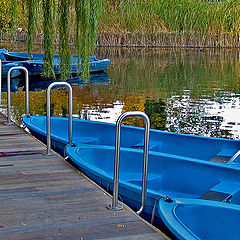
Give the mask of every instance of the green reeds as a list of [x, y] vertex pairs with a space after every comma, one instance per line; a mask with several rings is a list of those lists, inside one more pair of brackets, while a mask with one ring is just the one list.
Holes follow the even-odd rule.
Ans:
[[[121, 0], [112, 4], [112, 1], [103, 0], [105, 7], [109, 9], [103, 9], [103, 10], [100, 20], [100, 30], [112, 32], [117, 30], [123, 32], [159, 32], [163, 31], [174, 32], [196, 32], [205, 33], [209, 32], [214, 33], [238, 32], [240, 19], [240, 2], [237, 0], [227, 0], [219, 2], [204, 0], [200, 1], [196, 0]], [[107, 12], [111, 14], [104, 15]]]

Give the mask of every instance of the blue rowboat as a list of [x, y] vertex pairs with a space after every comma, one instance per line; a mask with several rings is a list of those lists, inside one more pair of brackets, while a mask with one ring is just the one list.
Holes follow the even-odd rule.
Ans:
[[[9, 52], [6, 50], [7, 51], [3, 51], [3, 54], [6, 60], [9, 61], [24, 61], [29, 60], [29, 56], [28, 53], [24, 52]], [[33, 53], [31, 59], [38, 60], [43, 60], [44, 55], [40, 53]]]
[[[157, 203], [158, 198], [163, 198], [168, 202], [174, 201], [171, 199], [185, 198], [201, 200], [201, 204], [206, 201], [205, 205], [214, 204], [225, 202], [227, 206], [231, 207], [236, 205], [236, 209], [240, 209], [240, 172], [239, 163], [233, 165], [213, 163], [167, 153], [149, 151], [149, 157], [146, 201], [143, 216], [149, 219], [153, 211], [153, 207], [156, 203], [157, 208], [155, 212], [154, 224], [162, 225], [162, 216], [159, 212], [159, 205]], [[104, 188], [113, 191], [114, 157], [114, 146], [78, 144], [75, 146], [67, 145], [66, 149], [66, 153], [76, 166], [85, 174]], [[140, 209], [141, 203], [141, 199], [143, 154], [142, 150], [126, 148], [122, 147], [120, 154], [119, 185], [119, 191], [120, 199], [129, 206], [136, 210]], [[197, 214], [201, 212], [196, 205], [196, 209], [188, 210], [192, 214]], [[189, 218], [193, 220], [191, 227], [198, 223], [197, 216]], [[214, 224], [218, 224], [218, 228], [222, 228], [219, 219]], [[183, 211], [182, 216], [187, 217]], [[206, 240], [211, 238], [202, 238]], [[218, 240], [223, 238], [214, 238]], [[166, 211], [163, 208], [162, 212]], [[176, 218], [180, 217], [177, 214]], [[209, 219], [213, 220], [213, 217]]]
[[[37, 75], [37, 76], [41, 75], [44, 69], [44, 54], [37, 53], [33, 53], [30, 61], [27, 52], [10, 52], [3, 50], [5, 49], [0, 49], [0, 53], [4, 55], [5, 59], [9, 61], [22, 61], [23, 66], [27, 68], [31, 76]], [[95, 72], [103, 71], [107, 69], [108, 68], [110, 63], [110, 59], [106, 58], [107, 59], [97, 59], [96, 56], [90, 56], [90, 64], [89, 69], [90, 73]], [[79, 70], [78, 63], [78, 55], [72, 55], [71, 58], [71, 68], [69, 73], [72, 74], [78, 74]], [[54, 55], [53, 58], [53, 63], [54, 71], [56, 75], [60, 75], [61, 73], [60, 63], [60, 59], [59, 55]], [[80, 71], [81, 73], [81, 68]]]
[[[24, 52], [8, 52], [8, 50], [4, 49], [0, 49], [0, 53], [2, 53], [7, 61], [19, 61], [36, 60], [43, 60], [44, 58], [44, 54], [40, 53], [33, 53], [30, 60], [28, 53]], [[91, 56], [90, 59], [90, 61], [95, 61], [96, 59], [96, 57], [95, 56]], [[58, 59], [59, 59], [59, 55], [55, 54], [54, 56], [53, 54], [53, 59]], [[78, 58], [78, 56], [76, 55], [72, 55], [72, 59]], [[58, 61], [60, 60], [56, 60]]]
[[[150, 151], [160, 152], [166, 154], [170, 154], [178, 156], [181, 156], [193, 159], [198, 159], [202, 161], [208, 161], [212, 163], [229, 164], [233, 165], [240, 158], [237, 154], [240, 148], [240, 141], [227, 139], [203, 137], [186, 134], [181, 134], [157, 130], [151, 129], [150, 132]], [[73, 143], [84, 143], [114, 146], [115, 144], [115, 124], [92, 121], [77, 119], [73, 119]], [[63, 153], [64, 148], [68, 141], [68, 119], [59, 117], [51, 117], [51, 129], [52, 147], [58, 152]], [[122, 126], [121, 146], [130, 148], [143, 149], [143, 141], [144, 129], [138, 127]], [[24, 117], [23, 120], [24, 123], [32, 133], [32, 134], [46, 142], [46, 116], [32, 116], [28, 118]]]
[[180, 199], [175, 200], [171, 201], [166, 201], [163, 199], [160, 200], [158, 209], [161, 217], [165, 224], [172, 232], [179, 239], [184, 240], [194, 240], [205, 239], [209, 240], [232, 239], [240, 239], [240, 230], [239, 226], [240, 216], [240, 210], [239, 203], [235, 204], [219, 202], [197, 199]]
[[[38, 76], [42, 74], [44, 69], [44, 64], [43, 60], [30, 60], [26, 61], [23, 61], [22, 64], [24, 67], [28, 69], [30, 75], [33, 76]], [[95, 57], [91, 57], [91, 59], [89, 67], [89, 72], [91, 73], [103, 71], [107, 69], [110, 63], [110, 61], [108, 58], [104, 59], [100, 59], [100, 60]], [[71, 68], [69, 72], [69, 74], [74, 74], [72, 75], [78, 74], [78, 58], [77, 56], [74, 58], [72, 58], [71, 63]], [[54, 58], [53, 63], [54, 71], [56, 75], [60, 75], [61, 73], [60, 61], [59, 57], [55, 57], [57, 58]]]
[[[201, 200], [203, 202], [219, 205], [218, 204], [226, 203], [229, 208], [235, 207], [240, 209], [240, 157], [238, 156], [239, 146], [239, 141], [216, 138], [210, 138], [181, 134], [172, 133], [156, 130], [150, 130], [150, 145], [146, 200], [146, 204], [142, 216], [149, 220], [156, 205], [154, 224], [164, 225], [164, 218], [161, 214], [160, 206], [157, 201], [162, 198], [170, 202], [181, 198]], [[115, 146], [114, 148], [115, 129], [115, 125], [106, 123], [75, 119], [73, 121], [73, 141], [74, 145], [67, 145], [67, 138], [68, 118], [51, 117], [51, 127], [52, 147], [63, 155], [64, 149], [66, 153], [77, 168], [102, 187], [111, 192], [113, 191], [114, 160]], [[141, 205], [143, 142], [144, 129], [135, 127], [122, 126], [120, 159], [119, 190], [120, 199], [125, 203], [135, 210], [139, 209]], [[29, 117], [23, 117], [23, 121], [33, 134], [41, 140], [46, 142], [46, 117], [39, 116], [33, 116]]]

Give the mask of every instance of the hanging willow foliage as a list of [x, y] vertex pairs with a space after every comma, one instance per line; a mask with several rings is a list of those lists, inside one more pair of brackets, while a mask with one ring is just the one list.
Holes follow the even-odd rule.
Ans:
[[[73, 0], [22, 0], [23, 6], [27, 5], [28, 17], [28, 53], [30, 58], [31, 58], [33, 46], [33, 34], [37, 19], [37, 12], [43, 11], [43, 28], [44, 38], [43, 42], [44, 56], [44, 76], [50, 78], [55, 77], [53, 66], [54, 42], [55, 36], [54, 32], [56, 19], [56, 3], [59, 3], [59, 17], [58, 22], [59, 38], [59, 51], [62, 74], [61, 78], [65, 80], [68, 76], [69, 71], [71, 67], [71, 53], [69, 43], [69, 21], [70, 17], [69, 10]], [[75, 0], [76, 22], [76, 50], [79, 57], [78, 63], [79, 65], [79, 71], [85, 80], [89, 77], [89, 68], [90, 56], [94, 51], [96, 47], [97, 23], [98, 12], [101, 4], [101, 0]], [[16, 32], [17, 6], [18, 5], [17, 0], [12, 0], [12, 32]], [[42, 3], [42, 9], [39, 8], [41, 1]]]
[[69, 75], [69, 72], [71, 67], [70, 63], [71, 53], [69, 43], [69, 16], [70, 0], [61, 0], [60, 5], [60, 10], [59, 29], [60, 38], [59, 47], [60, 62], [61, 72], [62, 70], [61, 78], [62, 80], [66, 80]]
[[28, 38], [28, 52], [29, 58], [30, 60], [32, 56], [33, 42], [33, 34], [35, 26], [37, 16], [36, 15], [38, 7], [39, 1], [40, 0], [29, 0], [28, 5]]
[[17, 17], [18, 9], [17, 11], [18, 1], [16, 0], [12, 0], [11, 11], [11, 33], [13, 41], [15, 41], [16, 35], [16, 25]]
[[54, 0], [43, 0], [43, 12], [44, 18], [43, 23], [44, 41], [43, 39], [44, 57], [44, 76], [50, 78], [55, 78], [55, 74], [53, 68], [53, 55], [54, 51], [53, 28], [54, 23], [53, 18], [54, 11], [55, 7], [55, 3]]
[[89, 57], [94, 50], [95, 50], [96, 44], [97, 22], [97, 18], [98, 12], [100, 8], [100, 0], [93, 0], [95, 1], [87, 0], [75, 0], [76, 22], [76, 49], [77, 53], [79, 56], [79, 70], [80, 72], [81, 70], [83, 79], [87, 79], [89, 75], [89, 63], [90, 59]]

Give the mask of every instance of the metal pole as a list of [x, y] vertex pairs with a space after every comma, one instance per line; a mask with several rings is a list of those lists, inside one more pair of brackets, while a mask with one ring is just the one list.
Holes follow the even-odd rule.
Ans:
[[47, 153], [45, 154], [50, 155], [52, 155], [51, 150], [51, 137], [50, 133], [51, 125], [50, 120], [51, 110], [50, 106], [51, 100], [51, 89], [55, 86], [64, 86], [68, 87], [69, 91], [69, 130], [68, 134], [69, 144], [72, 144], [72, 88], [70, 84], [66, 82], [54, 82], [49, 85], [47, 91]]
[[11, 72], [14, 70], [23, 70], [25, 73], [25, 83], [26, 87], [25, 100], [25, 113], [29, 118], [29, 78], [28, 71], [25, 67], [19, 66], [17, 67], [13, 67], [9, 69], [7, 76], [7, 98], [8, 104], [7, 109], [7, 113], [8, 123], [7, 121], [6, 125], [12, 125], [13, 123], [11, 121], [11, 91], [10, 86], [11, 76]]
[[146, 199], [147, 179], [148, 158], [149, 144], [150, 122], [149, 118], [148, 117], [144, 112], [138, 111], [132, 111], [130, 112], [126, 112], [121, 115], [118, 119], [116, 125], [115, 147], [115, 154], [114, 175], [114, 184], [113, 195], [112, 204], [107, 207], [108, 209], [113, 210], [121, 210], [122, 206], [118, 204], [118, 200], [119, 170], [119, 157], [120, 153], [121, 125], [123, 121], [126, 117], [133, 116], [138, 116], [143, 118], [145, 123], [144, 147], [143, 169], [142, 182], [142, 203], [141, 207], [139, 211], [137, 211], [137, 214], [140, 214], [144, 209]]

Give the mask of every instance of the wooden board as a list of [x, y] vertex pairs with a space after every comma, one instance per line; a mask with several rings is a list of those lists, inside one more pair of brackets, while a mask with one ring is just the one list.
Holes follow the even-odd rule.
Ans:
[[116, 239], [120, 240], [137, 239], [168, 239], [160, 231], [152, 227], [141, 219], [136, 214], [126, 207], [122, 211], [114, 212], [106, 209], [106, 206], [111, 203], [111, 199], [108, 194], [90, 181], [57, 154], [53, 156], [47, 156], [43, 154], [46, 150], [46, 147], [34, 138], [15, 125], [4, 125], [6, 118], [0, 114], [0, 213], [0, 239], [14, 240], [41, 239], [79, 239], [103, 239], [112, 240]]

